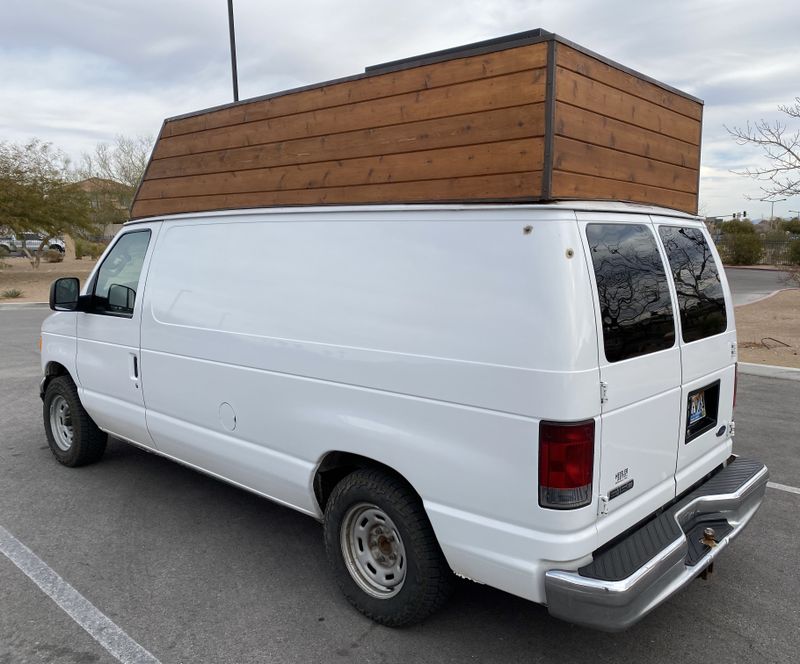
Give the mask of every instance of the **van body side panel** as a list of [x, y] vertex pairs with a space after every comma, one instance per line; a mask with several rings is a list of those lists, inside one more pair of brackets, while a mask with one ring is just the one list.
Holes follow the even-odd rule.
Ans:
[[42, 334], [41, 365], [44, 374], [49, 363], [56, 362], [65, 367], [71, 377], [78, 385], [75, 365], [77, 348], [76, 327], [76, 314], [72, 312], [54, 312], [44, 320], [41, 328]]
[[[577, 559], [594, 548], [597, 503], [572, 511], [544, 510], [538, 507], [538, 418], [581, 420], [600, 415], [597, 351], [591, 295], [573, 212], [520, 210], [477, 213], [450, 211], [429, 218], [408, 212], [352, 212], [345, 218], [294, 215], [291, 222], [276, 215], [243, 223], [234, 219], [173, 221], [162, 230], [150, 270], [142, 330], [142, 370], [147, 382], [147, 425], [160, 451], [305, 511], [318, 511], [311, 487], [314, 469], [328, 451], [360, 453], [402, 473], [422, 496], [440, 542], [455, 572], [541, 602], [543, 589], [533, 582], [534, 560]], [[234, 258], [220, 256], [231, 245], [238, 249]], [[500, 548], [485, 543], [494, 532]]]

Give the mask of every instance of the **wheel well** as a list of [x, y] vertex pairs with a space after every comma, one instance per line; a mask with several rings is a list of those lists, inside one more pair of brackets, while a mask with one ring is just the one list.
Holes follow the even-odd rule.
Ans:
[[408, 480], [392, 468], [371, 458], [352, 453], [339, 451], [334, 451], [326, 453], [318, 467], [314, 477], [313, 484], [314, 493], [320, 508], [324, 512], [327, 502], [335, 487], [342, 479], [356, 470], [363, 468], [374, 468], [379, 469], [399, 479], [409, 486], [413, 492], [417, 493]]
[[53, 378], [65, 375], [71, 378], [71, 377], [66, 367], [57, 362], [49, 362], [46, 366], [44, 379], [41, 384], [41, 392], [40, 396], [43, 398], [48, 385]]

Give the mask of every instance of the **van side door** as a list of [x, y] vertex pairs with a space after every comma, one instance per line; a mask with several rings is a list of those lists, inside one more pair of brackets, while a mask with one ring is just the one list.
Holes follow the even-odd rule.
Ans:
[[122, 232], [104, 254], [85, 288], [85, 294], [92, 296], [88, 311], [78, 313], [77, 326], [77, 372], [82, 403], [100, 428], [122, 438], [148, 446], [153, 446], [146, 427], [143, 391], [140, 369], [140, 328], [143, 290], [152, 249], [160, 223], [137, 225]]
[[732, 450], [731, 429], [735, 375], [736, 347], [735, 325], [730, 293], [718, 255], [706, 231], [699, 221], [664, 217], [653, 217], [674, 284], [676, 305], [679, 315], [679, 343], [681, 351], [682, 383], [681, 410], [677, 443], [676, 482], [678, 494], [688, 488], [699, 477], [712, 470], [728, 458]]

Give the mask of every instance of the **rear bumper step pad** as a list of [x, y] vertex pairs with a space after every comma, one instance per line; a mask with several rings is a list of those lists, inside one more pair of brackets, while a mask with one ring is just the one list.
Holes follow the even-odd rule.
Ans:
[[[545, 581], [548, 607], [550, 614], [571, 622], [609, 631], [617, 631], [630, 626], [709, 567], [715, 558], [744, 527], [763, 501], [769, 471], [761, 462], [736, 457], [729, 464], [675, 504], [622, 539], [597, 553], [593, 562], [576, 571], [554, 570], [547, 572]], [[703, 531], [709, 527], [714, 528], [717, 545], [712, 547], [702, 543]]]

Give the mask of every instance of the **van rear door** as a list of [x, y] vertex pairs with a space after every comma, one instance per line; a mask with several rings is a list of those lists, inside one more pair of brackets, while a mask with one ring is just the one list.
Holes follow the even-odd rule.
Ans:
[[651, 220], [648, 215], [577, 212], [594, 293], [602, 400], [601, 432], [596, 450], [600, 457], [600, 471], [597, 480], [601, 513], [620, 513], [626, 520], [624, 507], [636, 501], [635, 514], [627, 517], [637, 520], [675, 497], [676, 429], [681, 407], [681, 366], [676, 324], [667, 272]]
[[683, 492], [701, 477], [724, 461], [731, 454], [732, 442], [730, 433], [733, 411], [733, 397], [735, 377], [736, 342], [734, 318], [729, 290], [719, 258], [703, 225], [698, 221], [654, 216], [658, 238], [664, 250], [675, 287], [675, 305], [679, 314], [679, 343], [681, 351], [681, 415], [677, 435], [678, 445], [675, 477], [678, 494]]

